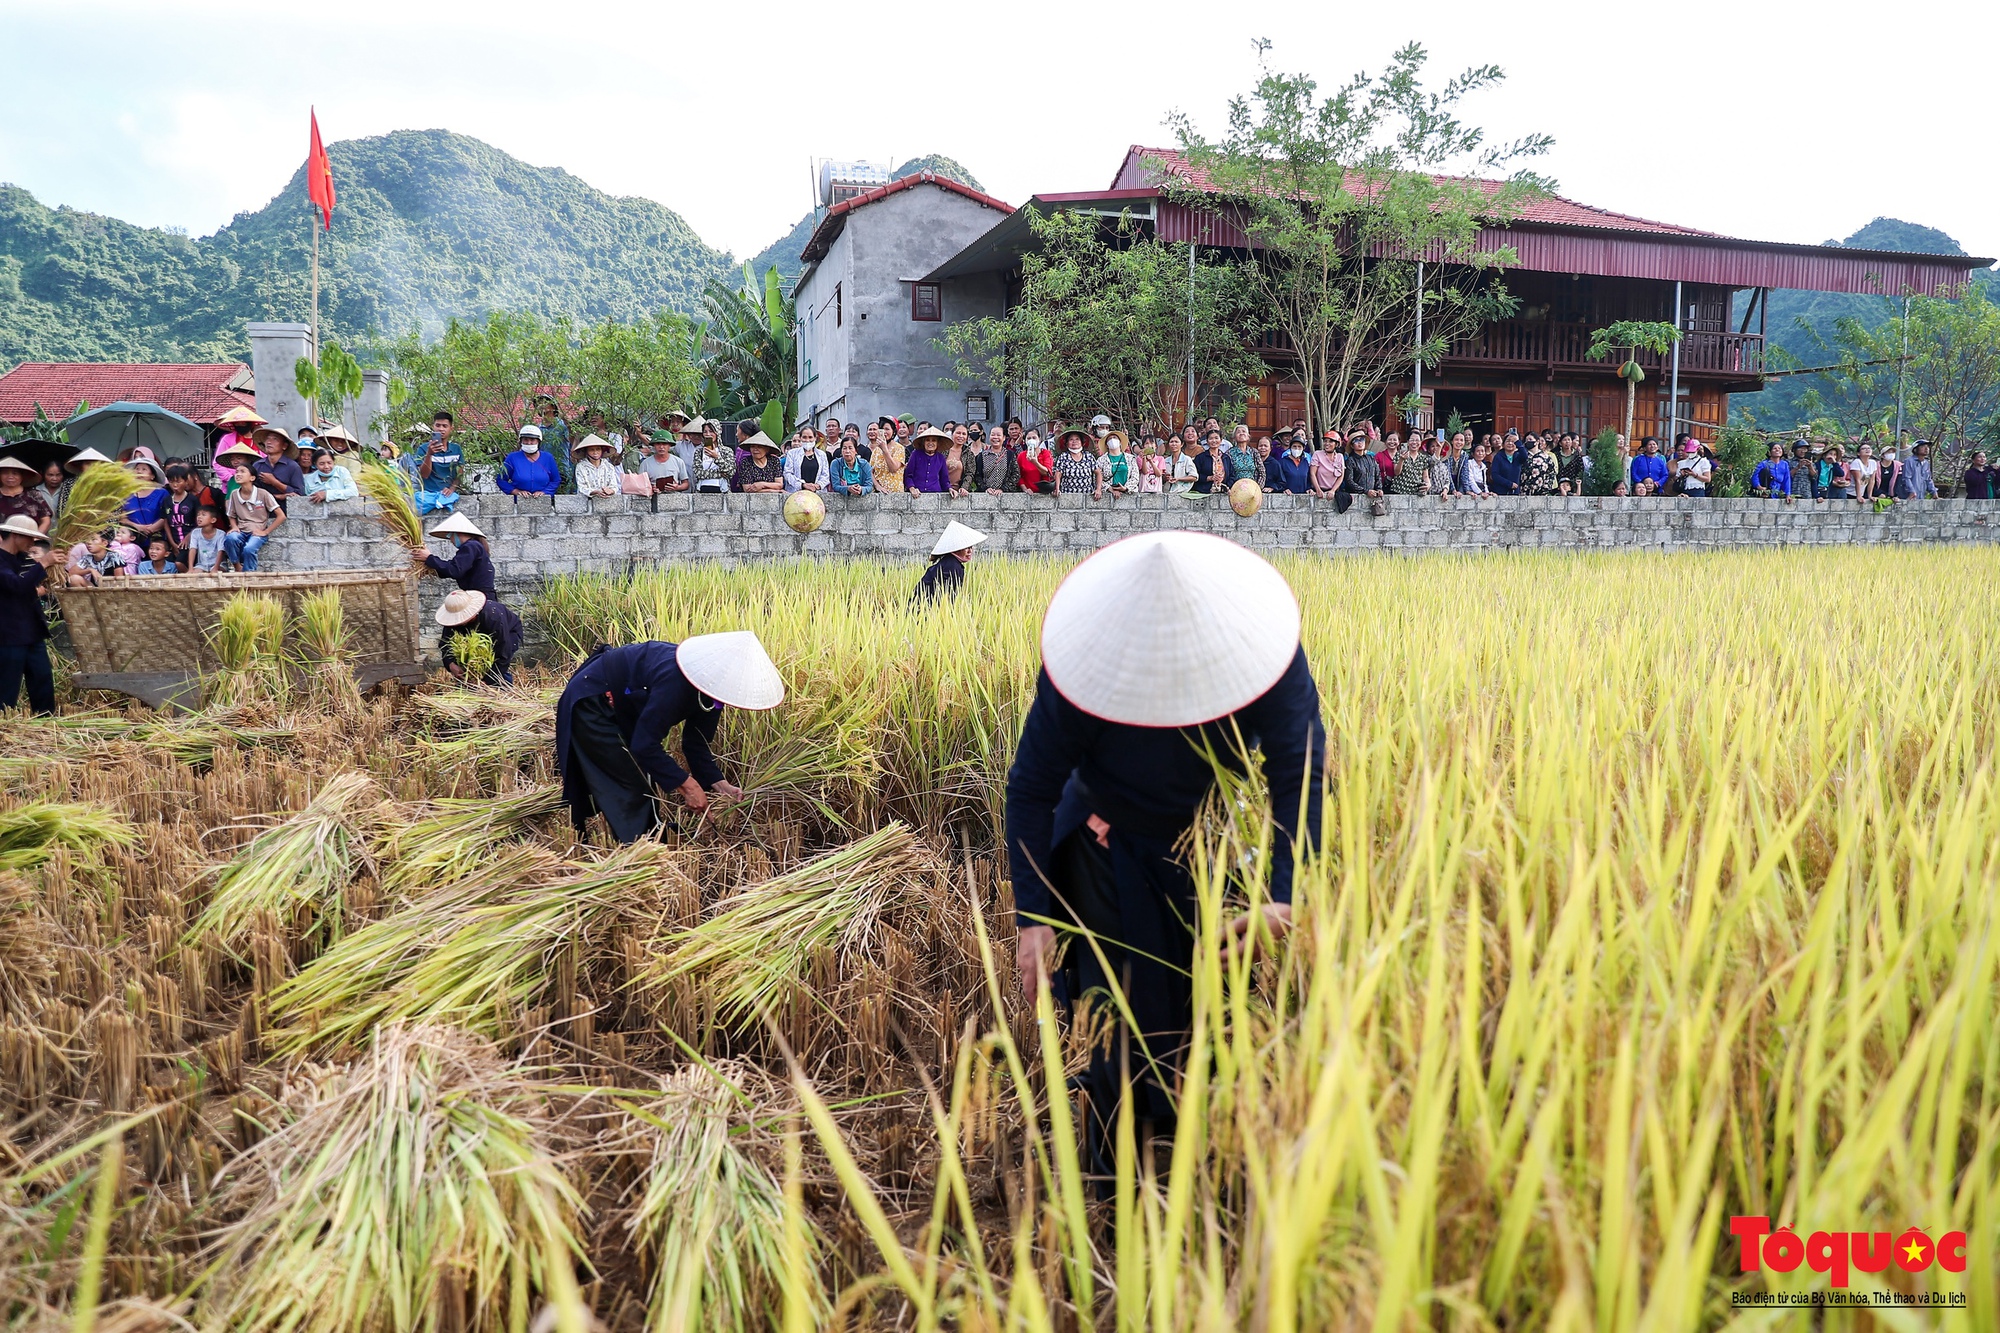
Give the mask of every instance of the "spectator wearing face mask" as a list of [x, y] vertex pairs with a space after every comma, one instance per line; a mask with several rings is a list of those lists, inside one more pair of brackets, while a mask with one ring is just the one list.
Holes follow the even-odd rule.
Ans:
[[1309, 494], [1312, 490], [1312, 462], [1305, 449], [1303, 440], [1295, 436], [1287, 440], [1283, 451], [1274, 455], [1267, 469], [1267, 480], [1272, 490], [1299, 495]]
[[1681, 446], [1681, 455], [1675, 470], [1681, 485], [1681, 493], [1686, 496], [1697, 498], [1706, 496], [1713, 469], [1707, 458], [1701, 454], [1696, 443], [1692, 438], [1687, 438]]
[[788, 493], [801, 490], [822, 491], [830, 485], [832, 461], [826, 449], [820, 447], [819, 440], [810, 426], [801, 426], [792, 447], [783, 454], [784, 490]]
[[555, 495], [560, 484], [561, 474], [554, 461], [543, 449], [543, 433], [539, 425], [529, 424], [520, 428], [517, 439], [517, 447], [506, 456], [496, 474], [495, 483], [501, 492], [511, 495]]
[[1043, 443], [1038, 431], [1030, 430], [1025, 433], [1022, 448], [1016, 458], [1020, 488], [1024, 493], [1053, 494], [1056, 486], [1053, 453]]

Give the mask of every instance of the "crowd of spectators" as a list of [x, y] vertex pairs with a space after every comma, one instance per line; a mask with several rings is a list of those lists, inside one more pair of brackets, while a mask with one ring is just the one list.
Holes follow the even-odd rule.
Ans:
[[[1313, 436], [1304, 420], [1267, 434], [1211, 418], [1174, 431], [1145, 428], [1129, 435], [1102, 414], [1087, 423], [931, 422], [909, 416], [802, 424], [783, 445], [766, 438], [756, 421], [722, 422], [675, 414], [650, 433], [592, 432], [575, 441], [552, 408], [526, 427], [495, 475], [499, 489], [510, 494], [628, 494], [817, 491], [847, 499], [882, 493], [1075, 495], [1097, 500], [1118, 495], [1221, 493], [1247, 477], [1265, 492], [1318, 496], [1344, 509], [1359, 498], [1379, 512], [1390, 496], [1564, 496], [1585, 494], [1593, 463], [1585, 437], [1562, 431], [1383, 433], [1371, 422]], [[1920, 441], [1902, 459], [1863, 443], [1855, 451], [1800, 442], [1789, 448], [1775, 442], [1746, 487], [1749, 495], [1785, 500], [1912, 499], [1937, 496], [1928, 445]], [[1686, 434], [1666, 446], [1648, 436], [1622, 456], [1621, 474], [1602, 493], [1627, 496], [1698, 499], [1716, 492], [1724, 470], [1711, 442]], [[1967, 496], [2000, 498], [2000, 479], [1979, 454], [1964, 474]], [[550, 438], [559, 440], [563, 464], [550, 455]]]

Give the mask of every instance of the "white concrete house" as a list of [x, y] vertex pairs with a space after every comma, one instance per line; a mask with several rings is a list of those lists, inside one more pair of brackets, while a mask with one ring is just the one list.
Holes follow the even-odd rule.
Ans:
[[994, 386], [962, 382], [950, 389], [939, 382], [956, 378], [951, 359], [932, 344], [951, 322], [1006, 314], [1004, 283], [999, 273], [941, 284], [924, 278], [1012, 212], [1010, 206], [954, 180], [927, 171], [907, 176], [830, 206], [803, 251], [805, 266], [796, 286], [801, 418], [819, 424], [829, 416], [862, 422], [906, 412], [931, 421], [995, 419], [1003, 400]]

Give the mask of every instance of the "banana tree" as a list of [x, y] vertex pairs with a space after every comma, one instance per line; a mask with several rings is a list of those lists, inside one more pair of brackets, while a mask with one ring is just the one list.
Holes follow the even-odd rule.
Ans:
[[1593, 332], [1586, 354], [1593, 361], [1608, 360], [1615, 351], [1623, 355], [1617, 374], [1626, 382], [1626, 397], [1620, 457], [1621, 467], [1630, 454], [1637, 384], [1644, 381], [1644, 371], [1636, 359], [1641, 350], [1665, 355], [1682, 336], [1675, 324], [1666, 322], [1622, 320]]
[[787, 440], [796, 423], [798, 383], [795, 304], [775, 267], [766, 270], [760, 283], [746, 262], [740, 289], [713, 282], [702, 296], [707, 316], [701, 346], [705, 401], [718, 404], [723, 415], [758, 415], [760, 430], [775, 440]]

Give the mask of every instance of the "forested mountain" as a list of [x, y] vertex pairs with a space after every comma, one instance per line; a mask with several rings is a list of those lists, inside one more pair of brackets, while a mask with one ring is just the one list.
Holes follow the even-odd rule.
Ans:
[[[662, 307], [695, 314], [705, 282], [732, 269], [731, 257], [706, 245], [678, 214], [648, 199], [611, 197], [562, 170], [532, 166], [476, 139], [442, 130], [423, 130], [338, 142], [328, 146], [339, 197], [332, 231], [321, 233], [321, 319], [328, 336], [353, 346], [372, 333], [439, 332], [447, 320], [502, 309], [593, 320], [636, 317]], [[312, 225], [302, 165], [275, 200], [202, 239], [40, 203], [25, 189], [0, 184], [0, 371], [23, 360], [210, 360], [247, 358], [246, 321], [303, 321], [309, 316]], [[810, 214], [752, 261], [758, 272], [775, 263], [787, 277], [795, 276], [815, 218]], [[929, 168], [979, 188], [964, 166], [931, 154], [902, 164], [897, 175]]]
[[[504, 309], [591, 319], [636, 317], [664, 306], [693, 313], [706, 280], [731, 268], [730, 257], [707, 246], [676, 213], [650, 200], [609, 196], [560, 169], [533, 167], [474, 138], [428, 129], [340, 142], [328, 146], [339, 195], [333, 230], [321, 236], [321, 319], [331, 336], [352, 344], [371, 332], [439, 331], [448, 318]], [[304, 320], [309, 312], [311, 221], [302, 166], [274, 201], [199, 240], [64, 208], [49, 209], [19, 187], [0, 187], [0, 368], [26, 359], [199, 360], [247, 356], [243, 324], [254, 319]]]
[[[1823, 336], [1831, 339], [1836, 320], [1851, 316], [1872, 329], [1899, 312], [1900, 300], [1892, 296], [1851, 295], [1779, 289], [1771, 291], [1766, 327], [1768, 343], [1805, 366], [1828, 364], [1830, 357], [1798, 323], [1803, 319]], [[1892, 218], [1878, 217], [1843, 240], [1828, 240], [1823, 244], [1869, 249], [1957, 255], [1966, 253], [1955, 239], [1940, 230]], [[1774, 379], [1760, 393], [1732, 395], [1730, 402], [1732, 415], [1753, 414], [1761, 427], [1783, 429], [1799, 423], [1798, 401], [1819, 377], [1792, 375]], [[1993, 273], [1975, 274], [1975, 281], [1992, 281]], [[1738, 319], [1747, 294], [1738, 294]]]
[[[802, 269], [802, 251], [811, 236], [820, 215], [816, 209], [801, 217], [788, 233], [759, 253], [751, 262], [758, 273], [775, 264], [787, 282], [796, 279]], [[911, 159], [894, 169], [893, 177], [898, 178], [924, 170], [956, 180], [977, 190], [983, 190], [983, 186], [956, 160], [939, 154], [930, 154]]]

